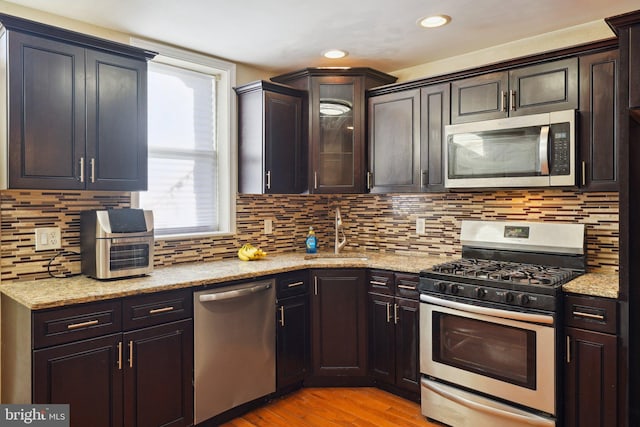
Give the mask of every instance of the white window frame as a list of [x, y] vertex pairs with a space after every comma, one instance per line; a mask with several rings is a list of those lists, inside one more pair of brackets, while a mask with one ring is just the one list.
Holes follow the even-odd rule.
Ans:
[[[151, 61], [179, 67], [217, 76], [217, 125], [218, 169], [219, 231], [215, 232], [163, 235], [157, 236], [159, 240], [182, 239], [190, 237], [223, 236], [235, 234], [236, 228], [237, 158], [237, 132], [236, 99], [233, 93], [233, 88], [236, 84], [236, 65], [230, 62], [182, 49], [154, 42], [136, 38], [130, 38], [131, 45], [159, 53]], [[139, 207], [139, 193], [132, 193], [132, 206]]]

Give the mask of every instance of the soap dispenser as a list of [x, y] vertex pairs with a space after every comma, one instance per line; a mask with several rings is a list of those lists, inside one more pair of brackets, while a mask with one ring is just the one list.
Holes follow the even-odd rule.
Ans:
[[310, 226], [309, 229], [307, 236], [305, 240], [306, 246], [306, 252], [312, 254], [317, 252], [317, 239], [315, 235], [315, 233], [312, 226]]

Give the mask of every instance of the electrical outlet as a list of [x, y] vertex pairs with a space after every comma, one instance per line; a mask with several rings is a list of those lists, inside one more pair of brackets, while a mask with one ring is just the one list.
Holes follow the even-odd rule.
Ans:
[[425, 219], [423, 218], [417, 218], [416, 221], [416, 234], [418, 235], [422, 235], [426, 234], [426, 229], [425, 231], [426, 226]]
[[59, 227], [48, 227], [44, 228], [35, 228], [35, 250], [37, 251], [57, 249], [61, 249], [61, 233]]
[[273, 230], [273, 223], [272, 219], [265, 219], [264, 222], [264, 234], [272, 234]]

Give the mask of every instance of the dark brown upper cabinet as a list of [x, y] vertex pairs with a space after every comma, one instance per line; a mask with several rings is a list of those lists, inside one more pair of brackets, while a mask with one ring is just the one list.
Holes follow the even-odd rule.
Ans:
[[374, 193], [383, 192], [419, 192], [421, 187], [420, 138], [420, 89], [405, 91], [369, 98], [368, 102], [369, 136], [369, 170], [367, 174], [367, 189]]
[[362, 193], [365, 189], [365, 161], [366, 111], [365, 90], [395, 82], [395, 77], [367, 68], [332, 69], [328, 68], [308, 68], [303, 70], [270, 78], [274, 81], [308, 91], [309, 95], [308, 111], [309, 115], [308, 138], [309, 142], [309, 191], [313, 193]]
[[617, 101], [619, 51], [617, 49], [583, 56], [579, 57], [580, 71], [580, 98], [579, 121], [580, 130], [579, 134], [580, 144], [580, 186], [583, 190], [598, 191], [619, 191], [618, 174], [618, 138]]
[[368, 101], [369, 107], [369, 147], [369, 171], [367, 175], [367, 187], [372, 193], [395, 192], [418, 192], [443, 190], [444, 184], [442, 162], [443, 158], [444, 126], [449, 124], [450, 110], [450, 85], [445, 83], [420, 88], [370, 97]]
[[452, 106], [451, 120], [454, 124], [555, 111], [578, 108], [578, 58], [569, 58], [510, 70], [490, 73], [452, 82], [451, 99]]
[[0, 14], [0, 21], [7, 30], [0, 37], [0, 60], [9, 76], [2, 83], [7, 99], [0, 108], [3, 118], [8, 117], [7, 134], [2, 137], [8, 154], [4, 162], [8, 163], [7, 172], [0, 177], [0, 188], [134, 191], [147, 189], [147, 127], [146, 62], [154, 53], [9, 16]]
[[307, 96], [306, 91], [264, 81], [257, 81], [235, 89], [238, 97], [239, 153], [239, 189], [240, 193], [265, 194], [294, 194], [304, 192], [307, 187], [307, 134], [305, 130], [307, 121]]
[[[635, 111], [633, 113], [636, 118], [638, 118], [637, 109], [640, 109], [640, 55], [636, 54], [629, 54], [629, 72], [628, 76], [629, 80], [629, 108]], [[630, 51], [637, 52], [638, 48], [640, 45], [640, 25], [636, 24], [628, 27], [628, 35]]]

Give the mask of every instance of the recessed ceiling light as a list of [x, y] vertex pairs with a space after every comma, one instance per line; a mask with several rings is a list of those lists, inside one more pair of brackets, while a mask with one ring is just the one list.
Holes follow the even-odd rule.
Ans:
[[446, 25], [451, 21], [451, 17], [447, 15], [434, 15], [419, 19], [417, 24], [426, 28], [434, 28]]
[[330, 59], [339, 59], [344, 57], [348, 54], [346, 51], [338, 49], [331, 49], [322, 53], [323, 56]]

